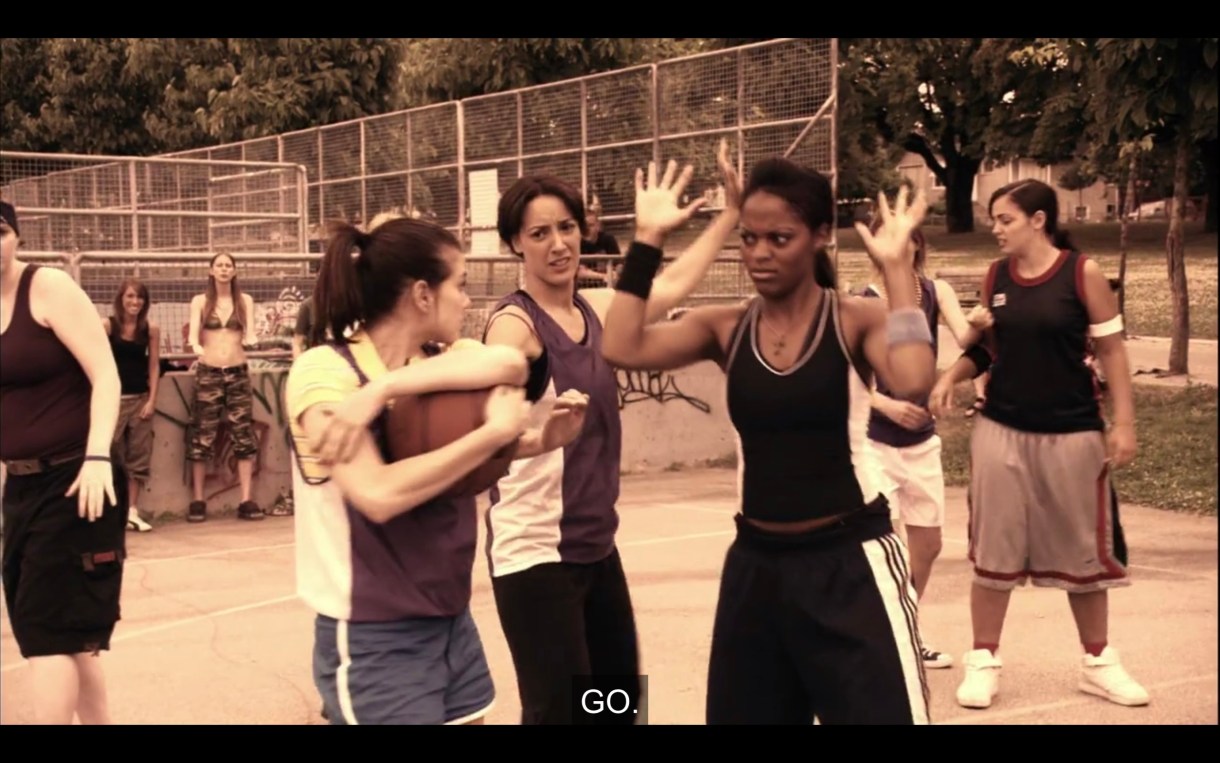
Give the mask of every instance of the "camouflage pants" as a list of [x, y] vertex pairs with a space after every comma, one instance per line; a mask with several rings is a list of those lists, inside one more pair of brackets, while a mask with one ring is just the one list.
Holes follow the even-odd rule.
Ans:
[[239, 460], [252, 459], [258, 450], [253, 431], [252, 398], [251, 382], [247, 365], [218, 368], [199, 363], [197, 367], [195, 396], [187, 456], [189, 461], [203, 461], [211, 459], [222, 418], [227, 422], [234, 456]]

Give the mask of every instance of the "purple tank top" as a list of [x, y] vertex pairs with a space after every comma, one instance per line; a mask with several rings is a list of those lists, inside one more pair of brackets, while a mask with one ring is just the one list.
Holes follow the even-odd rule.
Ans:
[[[351, 541], [351, 621], [386, 621], [412, 617], [452, 617], [464, 611], [471, 598], [473, 564], [477, 546], [477, 505], [475, 496], [457, 498], [439, 497], [381, 524], [372, 521], [350, 504], [346, 505]], [[384, 411], [369, 427], [387, 463], [391, 459], [384, 436]], [[346, 345], [335, 345], [338, 352], [349, 362], [363, 386], [368, 380]]]
[[[572, 388], [590, 395], [583, 433], [559, 455], [547, 454], [514, 462], [514, 468], [491, 490], [491, 508], [487, 516], [489, 560], [494, 574], [500, 562], [511, 557], [513, 567], [528, 566], [546, 560], [585, 563], [602, 560], [612, 552], [619, 520], [616, 509], [618, 495], [622, 437], [617, 383], [614, 370], [601, 355], [602, 325], [589, 303], [577, 292], [573, 301], [584, 317], [586, 332], [581, 341], [573, 341], [559, 324], [524, 291], [517, 291], [503, 298], [492, 314], [511, 304], [528, 314], [545, 351], [531, 366], [531, 400], [546, 402]], [[524, 523], [532, 526], [530, 531], [513, 537], [495, 537], [499, 527], [520, 528]]]
[[[930, 422], [918, 430], [909, 430], [893, 421], [875, 409], [871, 409], [869, 420], [868, 435], [871, 440], [895, 447], [907, 447], [927, 441], [935, 434], [935, 424]], [[922, 309], [928, 320], [933, 342], [933, 353], [937, 353], [938, 337], [939, 310], [934, 283], [930, 279], [920, 276], [919, 281], [922, 305]], [[882, 296], [870, 285], [864, 292], [864, 296], [879, 298]], [[893, 397], [893, 393], [878, 381], [878, 391], [887, 396]], [[917, 402], [925, 407], [928, 402], [926, 397]]]

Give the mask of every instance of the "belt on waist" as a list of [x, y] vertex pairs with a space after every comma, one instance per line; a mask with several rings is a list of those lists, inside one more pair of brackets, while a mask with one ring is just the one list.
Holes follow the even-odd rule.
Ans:
[[33, 459], [7, 460], [3, 461], [7, 474], [11, 476], [24, 476], [42, 473], [48, 471], [53, 468], [72, 461], [83, 459], [85, 455], [84, 447], [53, 456]]

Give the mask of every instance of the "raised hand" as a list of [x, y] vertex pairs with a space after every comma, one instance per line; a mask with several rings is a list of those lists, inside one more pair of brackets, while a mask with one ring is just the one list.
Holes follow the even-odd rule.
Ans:
[[636, 199], [635, 205], [636, 225], [636, 240], [660, 248], [666, 235], [687, 222], [706, 201], [702, 196], [683, 207], [679, 202], [694, 172], [693, 165], [688, 165], [678, 174], [676, 161], [670, 159], [663, 177], [658, 182], [656, 162], [649, 162], [646, 184], [643, 170], [637, 169], [635, 177]]
[[729, 157], [728, 141], [722, 138], [719, 147], [717, 162], [722, 174], [725, 193], [725, 209], [737, 209], [740, 205], [742, 187], [734, 165]]
[[875, 236], [864, 223], [857, 222], [855, 226], [870, 257], [881, 269], [913, 266], [913, 251], [909, 245], [912, 232], [922, 223], [927, 211], [927, 203], [922, 191], [917, 193], [914, 201], [908, 205], [909, 189], [904, 184], [899, 191], [895, 205], [892, 211], [883, 191], [878, 197], [878, 211], [882, 224]]

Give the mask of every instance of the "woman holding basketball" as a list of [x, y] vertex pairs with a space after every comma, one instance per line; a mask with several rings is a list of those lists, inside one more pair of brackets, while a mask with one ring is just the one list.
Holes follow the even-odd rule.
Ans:
[[[451, 724], [479, 722], [493, 703], [494, 688], [469, 606], [477, 531], [475, 496], [453, 497], [445, 493], [459, 478], [519, 437], [524, 454], [562, 445], [573, 437], [584, 419], [579, 399], [539, 430], [524, 431], [526, 363], [520, 352], [504, 347], [478, 347], [431, 356], [426, 348], [458, 341], [469, 299], [465, 292], [466, 268], [458, 241], [444, 228], [422, 221], [396, 218], [367, 233], [343, 224], [336, 229], [323, 259], [313, 297], [316, 311], [311, 347], [294, 362], [285, 388], [296, 455], [294, 482], [298, 592], [316, 612], [314, 676], [329, 718], [336, 724]], [[402, 395], [491, 388], [484, 425], [444, 447], [394, 463], [386, 447], [383, 414], [388, 400]]]
[[[541, 417], [572, 388], [589, 393], [585, 428], [568, 448], [517, 460], [492, 491], [488, 519], [488, 559], [500, 621], [513, 656], [523, 710], [522, 724], [572, 724], [571, 690], [575, 676], [638, 676], [639, 662], [636, 628], [629, 593], [616, 544], [621, 438], [618, 391], [614, 370], [602, 357], [602, 326], [614, 293], [610, 288], [576, 289], [586, 216], [579, 192], [561, 179], [537, 175], [520, 178], [504, 193], [499, 204], [498, 227], [502, 241], [524, 262], [524, 288], [504, 298], [493, 311], [484, 335], [489, 346], [506, 345], [524, 353], [529, 360], [528, 397]], [[689, 249], [659, 277], [647, 307], [649, 321], [662, 318], [698, 285], [736, 223], [737, 211], [731, 204]], [[667, 230], [687, 221], [703, 201], [681, 208], [676, 201], [693, 171], [689, 166], [675, 183], [676, 164], [671, 162], [665, 181], [636, 191], [637, 224]], [[738, 186], [723, 143], [719, 159], [730, 195]], [[606, 714], [607, 722], [632, 723], [631, 717]]]
[[928, 700], [908, 558], [893, 528], [881, 476], [867, 443], [871, 383], [875, 376], [896, 399], [915, 400], [928, 393], [936, 376], [928, 318], [918, 308], [909, 238], [926, 208], [921, 197], [908, 209], [905, 186], [892, 213], [881, 197], [882, 227], [875, 236], [858, 223], [861, 238], [881, 273], [888, 300], [839, 296], [826, 247], [830, 240], [835, 205], [830, 183], [823, 175], [779, 158], [757, 163], [740, 198], [741, 255], [759, 295], [746, 303], [700, 307], [669, 323], [647, 324], [647, 306], [667, 228], [641, 216], [608, 316], [602, 351], [611, 362], [630, 369], [670, 370], [704, 360], [717, 361], [726, 373], [728, 412], [740, 441], [741, 504], [736, 537], [726, 557], [712, 637], [707, 702], [708, 724], [839, 724], [927, 724]]

